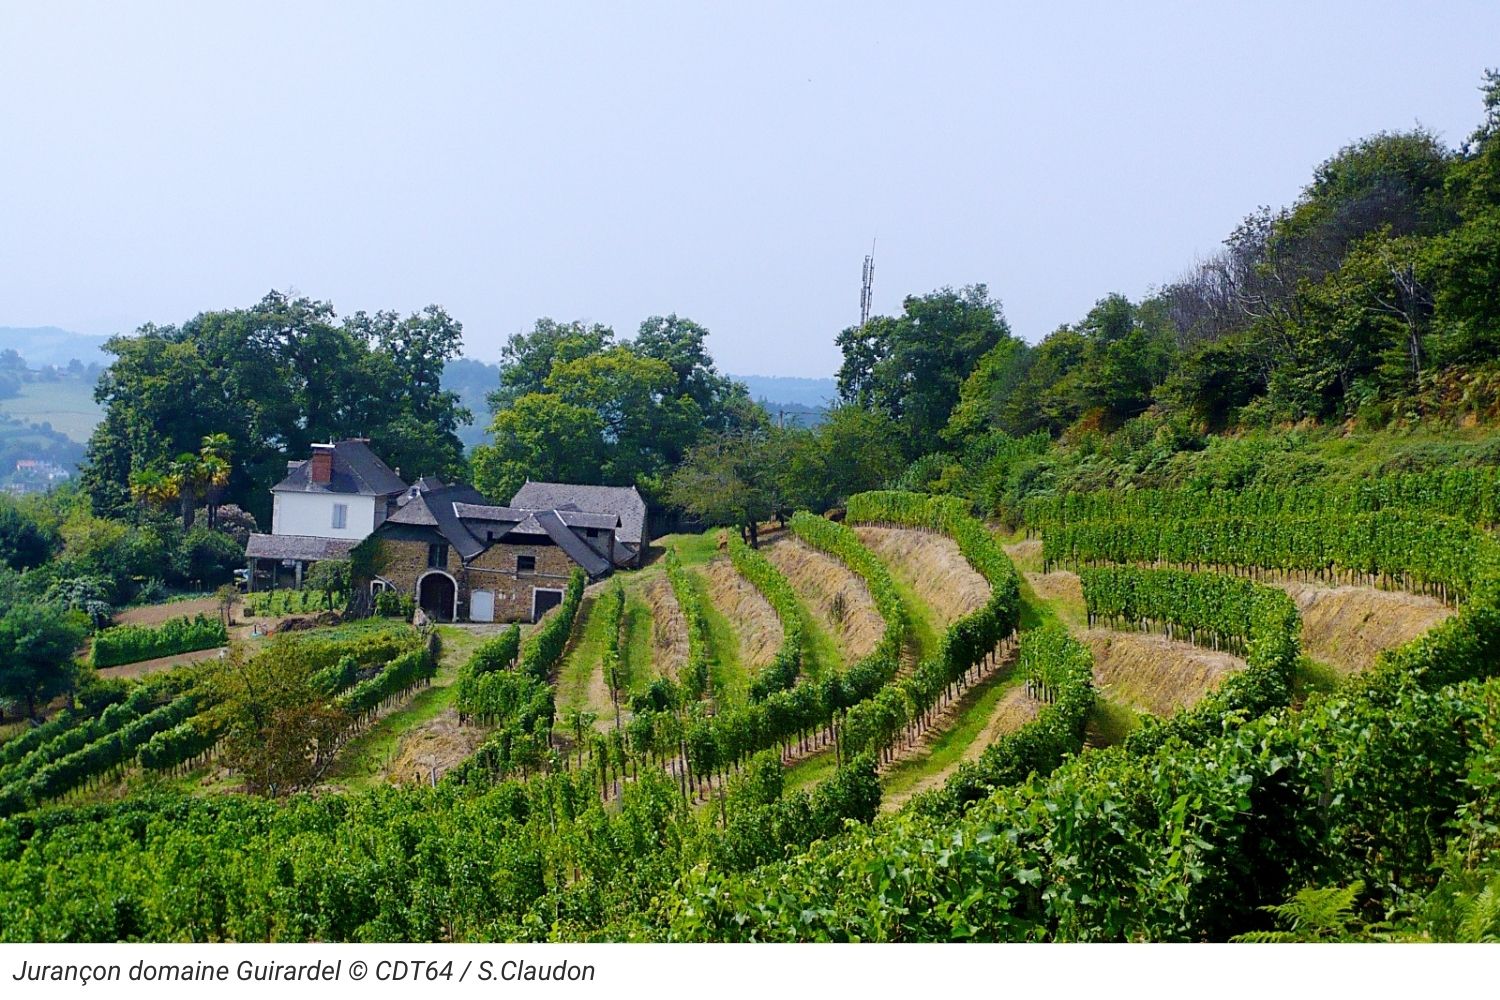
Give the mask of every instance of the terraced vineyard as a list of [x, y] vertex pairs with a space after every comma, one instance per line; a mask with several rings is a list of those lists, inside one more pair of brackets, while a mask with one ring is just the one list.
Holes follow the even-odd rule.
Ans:
[[[1281, 898], [1300, 880], [1379, 872], [1399, 886], [1441, 847], [1441, 823], [1470, 793], [1461, 779], [1472, 748], [1456, 733], [1495, 702], [1455, 696], [1487, 681], [1499, 643], [1494, 543], [1483, 528], [1453, 528], [1437, 585], [1431, 549], [1390, 547], [1374, 571], [1334, 558], [1326, 571], [1286, 568], [1277, 548], [1220, 540], [1198, 570], [1176, 553], [1206, 522], [1162, 517], [1189, 502], [1153, 498], [1148, 535], [1126, 518], [1102, 533], [1095, 506], [1048, 505], [1037, 543], [973, 517], [965, 500], [886, 491], [851, 497], [845, 524], [801, 512], [757, 550], [717, 534], [669, 537], [648, 567], [589, 587], [576, 576], [562, 605], [535, 629], [448, 627], [426, 647], [392, 626], [310, 634], [293, 660], [343, 718], [320, 743], [318, 780], [345, 794], [289, 801], [224, 792], [266, 784], [225, 757], [235, 722], [214, 709], [233, 693], [195, 667], [155, 676], [95, 715], [75, 711], [0, 745], [4, 809], [19, 814], [57, 799], [127, 798], [101, 812], [53, 808], [44, 825], [13, 819], [0, 867], [24, 917], [7, 936], [112, 938], [121, 918], [87, 895], [86, 886], [129, 872], [145, 936], [202, 938], [525, 937], [662, 936], [685, 939], [949, 938], [960, 932], [1007, 938], [1213, 937], [1258, 924], [1256, 904]], [[237, 830], [233, 841], [198, 845], [270, 860], [230, 868], [244, 907], [204, 912], [168, 889], [201, 878], [147, 838], [78, 843], [89, 877], [46, 897], [29, 893], [52, 845], [85, 823], [129, 824], [167, 804], [199, 825]], [[327, 904], [323, 885], [373, 863], [394, 897], [359, 889], [360, 906]], [[316, 869], [275, 867], [289, 830], [303, 843], [339, 838]], [[1333, 520], [1326, 539], [1300, 524], [1302, 551], [1344, 551], [1349, 531]], [[898, 898], [878, 888], [878, 866], [903, 856], [910, 872]], [[1286, 841], [1309, 809], [1323, 815], [1314, 845]], [[1389, 778], [1417, 754], [1432, 777], [1418, 786]], [[957, 846], [947, 863], [909, 845], [935, 835]], [[1110, 827], [1094, 825], [1115, 794], [1133, 803]], [[442, 853], [382, 847], [396, 835], [443, 847]], [[1126, 891], [1146, 877], [1173, 890], [1148, 898]], [[1192, 859], [1165, 849], [1175, 836], [1201, 845]], [[1328, 807], [1329, 784], [1362, 792]], [[1303, 690], [1322, 663], [1327, 694]], [[273, 870], [292, 880], [270, 894]]]

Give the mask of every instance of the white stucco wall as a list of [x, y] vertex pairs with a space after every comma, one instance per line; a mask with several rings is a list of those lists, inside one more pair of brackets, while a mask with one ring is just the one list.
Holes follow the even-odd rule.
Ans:
[[[299, 535], [360, 540], [368, 536], [375, 529], [375, 498], [369, 496], [287, 492], [275, 492], [273, 496], [273, 535]], [[334, 503], [342, 503], [349, 506], [344, 529], [334, 529], [332, 517]]]

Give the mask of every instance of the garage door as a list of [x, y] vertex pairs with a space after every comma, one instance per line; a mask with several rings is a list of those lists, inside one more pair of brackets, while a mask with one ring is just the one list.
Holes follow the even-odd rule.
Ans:
[[470, 600], [470, 620], [477, 622], [494, 622], [495, 600], [494, 592], [485, 590], [476, 590], [471, 593]]
[[563, 590], [535, 588], [533, 592], [533, 622], [538, 621], [546, 611], [561, 604], [564, 594]]

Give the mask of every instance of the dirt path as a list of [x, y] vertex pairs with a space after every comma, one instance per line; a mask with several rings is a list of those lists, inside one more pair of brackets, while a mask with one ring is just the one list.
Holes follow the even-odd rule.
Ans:
[[784, 574], [818, 624], [834, 637], [847, 663], [854, 663], [871, 652], [878, 644], [884, 632], [885, 625], [863, 581], [838, 560], [792, 537], [783, 537], [761, 547], [766, 558]]
[[1195, 704], [1232, 673], [1244, 669], [1246, 663], [1239, 657], [1151, 633], [1130, 632], [1088, 628], [1080, 634], [1094, 655], [1094, 683], [1105, 697], [1141, 712], [1164, 717]]
[[666, 576], [658, 574], [645, 583], [640, 594], [651, 610], [651, 645], [653, 664], [658, 675], [676, 680], [688, 657], [688, 644], [686, 623]]
[[1346, 676], [1368, 669], [1383, 651], [1397, 647], [1418, 637], [1456, 612], [1435, 599], [1403, 592], [1351, 586], [1330, 586], [1289, 581], [1270, 584], [1290, 595], [1302, 615], [1302, 646], [1312, 659], [1331, 666]]
[[[1024, 685], [1017, 685], [1004, 693], [991, 711], [981, 732], [966, 745], [961, 755], [940, 769], [899, 790], [882, 797], [881, 808], [883, 812], [895, 812], [911, 799], [922, 793], [942, 786], [962, 764], [978, 759], [987, 747], [1002, 735], [1016, 731], [1036, 717], [1042, 704], [1028, 696]], [[933, 742], [942, 734], [929, 731]]]
[[878, 556], [893, 573], [905, 579], [916, 593], [932, 608], [939, 618], [934, 624], [942, 628], [983, 606], [990, 598], [989, 584], [969, 564], [954, 541], [946, 535], [913, 529], [857, 525], [854, 530], [862, 542]]
[[703, 566], [702, 571], [710, 600], [732, 625], [738, 640], [741, 666], [754, 670], [767, 665], [772, 661], [783, 637], [781, 625], [773, 609], [752, 584], [738, 573], [726, 557], [713, 559]]
[[208, 596], [188, 600], [174, 601], [128, 608], [121, 611], [114, 618], [114, 624], [132, 624], [150, 626], [156, 626], [174, 618], [202, 614], [214, 617], [219, 616], [219, 608], [215, 598]]

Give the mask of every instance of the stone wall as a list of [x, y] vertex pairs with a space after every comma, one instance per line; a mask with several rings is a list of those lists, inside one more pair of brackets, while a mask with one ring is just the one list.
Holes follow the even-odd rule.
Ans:
[[[458, 584], [458, 621], [469, 620], [470, 597], [472, 590], [487, 590], [495, 594], [495, 618], [496, 622], [531, 621], [535, 589], [563, 590], [575, 565], [562, 549], [554, 545], [531, 545], [496, 543], [465, 566], [451, 547], [445, 570]], [[381, 538], [383, 569], [380, 575], [401, 591], [416, 597], [418, 582], [428, 571], [428, 542]], [[536, 558], [536, 572], [517, 574], [516, 569], [517, 557], [526, 555]]]
[[[533, 596], [535, 589], [563, 590], [575, 565], [563, 550], [555, 545], [530, 545], [499, 542], [476, 557], [466, 568], [465, 597], [470, 589], [491, 590], [495, 595], [495, 616], [497, 621], [530, 621], [532, 616]], [[517, 556], [533, 556], [536, 561], [536, 572], [518, 574], [516, 570]]]

